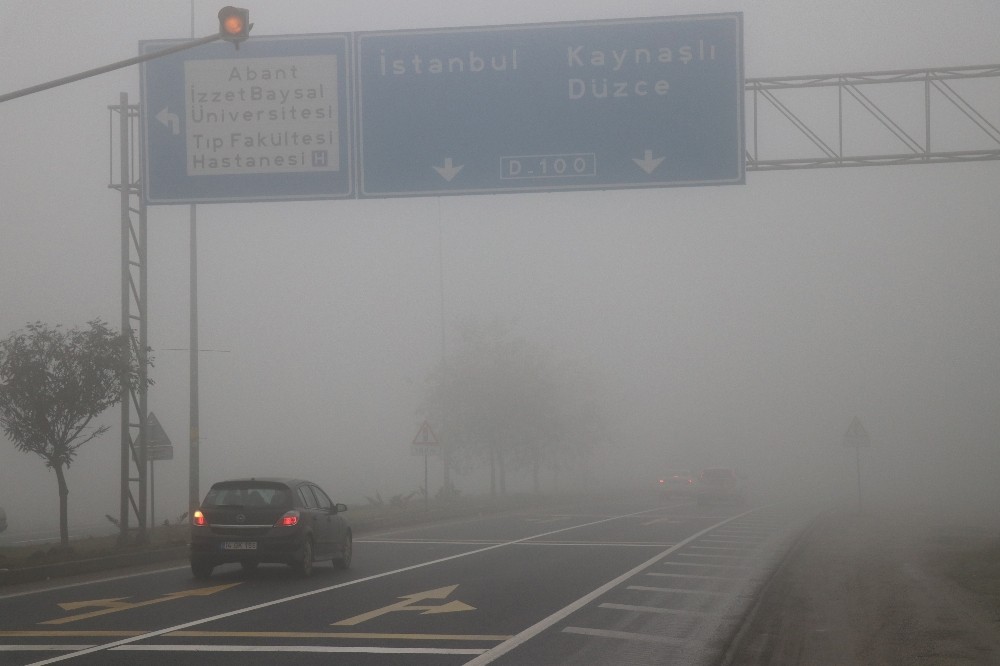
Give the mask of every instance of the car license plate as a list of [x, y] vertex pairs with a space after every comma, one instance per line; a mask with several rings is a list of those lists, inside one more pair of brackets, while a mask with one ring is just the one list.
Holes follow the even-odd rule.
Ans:
[[257, 542], [241, 541], [231, 541], [223, 543], [223, 550], [257, 550]]

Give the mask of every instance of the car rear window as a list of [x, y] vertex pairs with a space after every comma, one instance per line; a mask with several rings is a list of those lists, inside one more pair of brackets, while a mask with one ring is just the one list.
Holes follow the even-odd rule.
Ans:
[[728, 480], [735, 477], [734, 471], [727, 469], [707, 469], [702, 472], [702, 477], [707, 480]]
[[237, 506], [246, 507], [258, 506], [283, 507], [290, 505], [290, 497], [288, 491], [285, 487], [273, 484], [254, 482], [236, 483], [218, 484], [210, 489], [203, 503], [205, 507]]

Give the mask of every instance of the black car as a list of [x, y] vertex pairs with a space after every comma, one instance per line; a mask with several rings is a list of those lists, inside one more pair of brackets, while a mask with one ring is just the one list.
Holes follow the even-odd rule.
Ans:
[[239, 562], [245, 570], [251, 571], [261, 563], [282, 563], [290, 565], [301, 576], [311, 575], [314, 561], [331, 560], [336, 568], [345, 569], [350, 566], [352, 557], [352, 531], [341, 514], [348, 509], [344, 504], [334, 504], [326, 493], [316, 484], [300, 479], [272, 478], [251, 478], [217, 482], [212, 485], [200, 507], [192, 515], [190, 547], [190, 562], [193, 575], [197, 578], [208, 578], [215, 566], [230, 562]]

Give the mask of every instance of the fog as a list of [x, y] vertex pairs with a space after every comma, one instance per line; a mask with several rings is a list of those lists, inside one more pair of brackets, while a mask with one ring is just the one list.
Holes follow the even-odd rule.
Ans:
[[[325, 486], [337, 502], [410, 492], [423, 484], [423, 459], [410, 454], [430, 374], [448, 347], [469, 318], [506, 321], [515, 335], [595, 372], [613, 424], [611, 440], [586, 462], [587, 473], [560, 479], [561, 491], [651, 487], [661, 467], [737, 466], [761, 496], [800, 493], [825, 502], [856, 501], [855, 455], [841, 444], [852, 419], [860, 418], [873, 444], [861, 452], [862, 488], [870, 501], [908, 502], [920, 510], [944, 508], [969, 521], [987, 520], [1000, 497], [1000, 356], [997, 351], [1000, 322], [1000, 163], [981, 163], [749, 172], [743, 186], [197, 206], [202, 494], [213, 480], [241, 475], [303, 475]], [[999, 62], [1000, 4], [991, 1], [802, 3], [794, 0], [473, 2], [349, 0], [334, 3], [258, 0], [250, 6], [255, 35], [512, 24], [742, 11], [747, 78], [989, 64]], [[133, 67], [0, 104], [3, 149], [0, 153], [0, 337], [37, 320], [74, 327], [96, 317], [120, 325], [120, 202], [109, 162], [109, 107], [123, 91], [138, 101], [139, 71]], [[191, 34], [191, 2], [0, 0], [0, 94], [134, 56], [139, 40], [183, 38]], [[156, 521], [185, 512], [188, 492], [188, 206], [149, 208], [149, 335], [155, 358], [149, 404], [175, 445], [175, 459], [155, 464]], [[71, 527], [104, 523], [103, 514], [117, 515], [120, 443], [117, 408], [101, 418], [112, 430], [85, 447], [68, 473]], [[55, 474], [0, 436], [0, 500], [13, 530], [58, 522]], [[194, 1], [195, 35], [214, 33], [220, 3]], [[453, 478], [464, 495], [489, 492], [488, 477], [480, 473]], [[513, 492], [530, 490], [528, 473], [508, 477]], [[431, 492], [441, 485], [441, 464], [431, 460]]]

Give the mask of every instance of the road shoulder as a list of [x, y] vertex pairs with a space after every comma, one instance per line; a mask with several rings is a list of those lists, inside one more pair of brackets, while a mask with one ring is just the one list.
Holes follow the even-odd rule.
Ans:
[[851, 664], [917, 664], [933, 666], [1000, 663], [1000, 629], [994, 599], [960, 585], [947, 573], [958, 556], [996, 541], [995, 533], [962, 531], [948, 525], [909, 514], [874, 511], [860, 515], [855, 512], [831, 512], [820, 515], [773, 578], [730, 662], [731, 666], [759, 666], [793, 664], [820, 666]]

